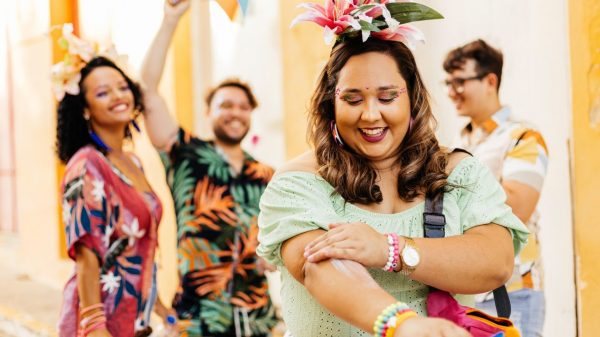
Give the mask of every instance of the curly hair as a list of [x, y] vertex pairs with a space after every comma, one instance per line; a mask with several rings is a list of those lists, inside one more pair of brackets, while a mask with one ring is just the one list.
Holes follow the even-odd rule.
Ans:
[[[101, 151], [91, 139], [88, 130], [88, 123], [84, 117], [84, 109], [88, 106], [85, 97], [85, 92], [82, 84], [89, 74], [95, 69], [99, 67], [111, 67], [118, 71], [126, 81], [133, 95], [136, 113], [136, 118], [144, 109], [142, 92], [139, 85], [130, 78], [115, 64], [110, 60], [104, 57], [95, 57], [82, 68], [80, 72], [81, 76], [79, 83], [80, 93], [77, 95], [66, 94], [64, 98], [59, 102], [57, 109], [57, 128], [56, 149], [58, 157], [63, 163], [67, 163], [72, 156], [80, 149], [86, 145], [91, 144]], [[127, 126], [124, 131], [127, 138], [132, 136]]]
[[330, 122], [335, 119], [334, 99], [339, 73], [350, 58], [354, 56], [371, 52], [376, 52], [388, 55], [396, 61], [400, 73], [406, 82], [411, 104], [411, 116], [414, 120], [409, 132], [403, 140], [398, 152], [396, 163], [400, 168], [397, 189], [401, 199], [410, 202], [423, 193], [428, 197], [435, 198], [446, 190], [448, 176], [445, 171], [449, 155], [441, 149], [434, 133], [436, 122], [431, 110], [427, 91], [422, 82], [413, 54], [404, 44], [398, 42], [370, 39], [363, 43], [360, 39], [353, 38], [337, 43], [333, 48], [328, 62], [319, 77], [317, 87], [313, 95], [309, 109], [308, 140], [314, 147], [319, 167], [319, 174], [335, 188], [335, 192], [340, 194], [347, 202], [366, 204], [383, 201], [382, 193], [377, 183], [377, 172], [370, 164], [369, 160], [355, 153], [351, 149], [337, 145], [330, 130]]

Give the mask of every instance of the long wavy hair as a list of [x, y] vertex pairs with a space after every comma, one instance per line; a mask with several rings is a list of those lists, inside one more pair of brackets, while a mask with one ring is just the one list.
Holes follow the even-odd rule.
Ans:
[[319, 173], [347, 202], [364, 204], [377, 203], [383, 200], [382, 192], [377, 184], [377, 172], [370, 164], [369, 160], [357, 154], [351, 149], [337, 145], [330, 129], [330, 122], [336, 119], [334, 106], [335, 92], [340, 71], [351, 57], [371, 52], [376, 52], [388, 55], [396, 61], [399, 71], [406, 82], [411, 106], [410, 114], [414, 120], [399, 148], [396, 163], [400, 168], [397, 189], [401, 199], [408, 202], [423, 194], [432, 199], [443, 193], [448, 184], [445, 170], [449, 157], [440, 147], [434, 133], [437, 123], [432, 113], [427, 92], [420, 75], [413, 55], [409, 49], [402, 43], [371, 38], [363, 43], [360, 39], [352, 38], [337, 43], [332, 50], [329, 60], [319, 77], [317, 87], [312, 97], [309, 113], [308, 140], [314, 147], [319, 167]]
[[[104, 57], [95, 57], [80, 71], [81, 77], [79, 83], [80, 93], [77, 95], [66, 94], [64, 98], [59, 102], [57, 110], [57, 128], [56, 149], [58, 157], [63, 163], [67, 163], [72, 156], [80, 149], [88, 144], [92, 144], [100, 151], [102, 151], [92, 140], [89, 134], [89, 122], [84, 119], [84, 110], [87, 106], [83, 84], [84, 81], [93, 70], [99, 67], [111, 67], [118, 71], [126, 81], [133, 94], [136, 114], [136, 118], [144, 109], [142, 93], [139, 85], [130, 78], [115, 64], [110, 60]], [[128, 126], [124, 131], [126, 137], [132, 137]]]

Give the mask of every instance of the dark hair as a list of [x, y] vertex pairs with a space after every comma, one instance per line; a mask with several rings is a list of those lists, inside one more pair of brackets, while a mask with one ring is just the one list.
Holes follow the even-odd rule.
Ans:
[[215, 95], [219, 89], [227, 87], [234, 87], [243, 90], [247, 97], [252, 109], [254, 109], [259, 105], [250, 87], [247, 83], [243, 82], [236, 78], [230, 78], [223, 81], [214, 87], [209, 90], [205, 97], [205, 102], [209, 108]]
[[[80, 93], [77, 95], [66, 94], [63, 99], [59, 102], [57, 110], [57, 130], [56, 149], [59, 159], [65, 163], [81, 148], [89, 144], [95, 144], [90, 137], [88, 131], [88, 123], [84, 117], [84, 110], [87, 105], [84, 89], [82, 84], [88, 75], [95, 69], [99, 67], [111, 67], [118, 71], [126, 81], [133, 94], [134, 98], [135, 110], [139, 113], [144, 111], [142, 92], [138, 84], [130, 78], [115, 64], [110, 60], [104, 57], [95, 57], [82, 68], [80, 72], [81, 76], [79, 83]], [[125, 134], [127, 138], [131, 136], [129, 128], [125, 128]]]
[[422, 81], [413, 54], [403, 43], [372, 38], [363, 43], [359, 38], [351, 38], [339, 43], [334, 46], [328, 62], [319, 77], [317, 87], [312, 98], [309, 114], [308, 139], [314, 146], [321, 176], [333, 186], [337, 192], [348, 202], [356, 202], [365, 204], [382, 201], [383, 197], [377, 182], [377, 173], [368, 160], [336, 144], [330, 130], [330, 123], [334, 118], [334, 105], [335, 91], [340, 71], [351, 57], [371, 52], [376, 52], [388, 55], [396, 61], [399, 71], [406, 82], [411, 105], [410, 115], [414, 120], [410, 131], [403, 140], [396, 162], [400, 168], [397, 187], [400, 197], [407, 202], [424, 193], [433, 198], [443, 192], [447, 183], [445, 169], [448, 159], [447, 154], [441, 150], [434, 133], [436, 123], [429, 104], [428, 95]]
[[503, 60], [503, 55], [501, 51], [490, 46], [483, 39], [479, 39], [457, 48], [449, 52], [444, 62], [443, 66], [446, 72], [449, 73], [463, 68], [465, 63], [469, 59], [473, 59], [476, 63], [476, 72], [480, 75], [485, 75], [490, 73], [495, 74], [498, 79], [497, 86], [499, 90], [502, 76]]

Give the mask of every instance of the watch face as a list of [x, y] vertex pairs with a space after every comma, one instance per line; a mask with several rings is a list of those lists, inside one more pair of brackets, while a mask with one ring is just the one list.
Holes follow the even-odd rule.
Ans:
[[407, 265], [412, 268], [416, 267], [419, 263], [420, 261], [420, 257], [417, 250], [412, 247], [407, 247], [402, 251], [403, 262]]

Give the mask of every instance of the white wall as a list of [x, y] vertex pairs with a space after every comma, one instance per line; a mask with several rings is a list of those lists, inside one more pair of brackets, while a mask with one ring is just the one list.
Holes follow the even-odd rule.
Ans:
[[535, 0], [524, 1], [518, 0], [480, 0], [476, 1], [462, 0], [445, 1], [435, 0], [425, 2], [445, 15], [446, 20], [417, 23], [428, 39], [426, 46], [419, 46], [416, 55], [434, 102], [434, 110], [438, 118], [440, 140], [449, 143], [462, 123], [456, 116], [455, 111], [440, 83], [446, 76], [441, 66], [446, 53], [455, 47], [481, 37], [504, 52], [505, 60], [501, 91], [501, 101], [512, 107], [514, 112], [536, 124], [543, 133], [550, 151], [550, 165], [539, 205], [541, 232], [542, 257], [545, 262], [546, 314], [545, 337], [575, 336], [575, 295], [572, 234], [571, 204], [567, 142], [570, 136], [571, 117], [568, 9], [566, 0], [549, 1]]
[[[285, 148], [283, 130], [283, 91], [279, 17], [280, 11], [279, 7], [280, 3], [274, 0], [250, 1], [247, 15], [244, 19], [240, 17], [232, 23], [216, 2], [211, 2], [212, 58], [213, 62], [212, 75], [213, 83], [217, 83], [228, 77], [237, 77], [251, 84], [260, 106], [254, 111], [252, 127], [243, 144], [248, 151], [258, 159], [276, 167], [284, 163], [285, 155]], [[255, 135], [259, 137], [258, 143], [253, 145], [250, 138]]]

